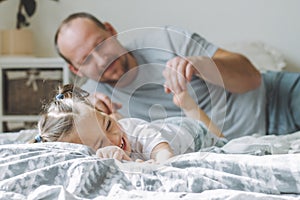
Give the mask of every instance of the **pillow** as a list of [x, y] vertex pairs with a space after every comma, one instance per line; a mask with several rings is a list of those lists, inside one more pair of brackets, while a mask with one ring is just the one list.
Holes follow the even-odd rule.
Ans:
[[33, 139], [38, 133], [38, 130], [36, 129], [28, 129], [26, 130], [21, 130], [18, 132], [8, 132], [0, 133], [0, 145], [7, 144], [15, 144], [26, 143]]
[[262, 42], [257, 41], [255, 42], [245, 42], [235, 43], [224, 45], [224, 49], [242, 54], [248, 58], [251, 62], [259, 71], [264, 72], [269, 70], [274, 71], [282, 71], [285, 66], [286, 68], [286, 63], [282, 54], [272, 47], [269, 46]]

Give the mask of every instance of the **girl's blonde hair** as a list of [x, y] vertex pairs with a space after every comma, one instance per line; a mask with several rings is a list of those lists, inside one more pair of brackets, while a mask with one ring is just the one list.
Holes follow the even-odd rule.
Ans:
[[59, 88], [58, 93], [53, 101], [49, 104], [45, 106], [45, 112], [41, 115], [38, 123], [38, 127], [39, 133], [30, 143], [46, 142], [54, 142], [68, 135], [74, 128], [74, 117], [80, 114], [76, 103], [81, 102], [91, 106], [91, 105], [88, 99], [89, 93], [71, 84], [67, 84]]

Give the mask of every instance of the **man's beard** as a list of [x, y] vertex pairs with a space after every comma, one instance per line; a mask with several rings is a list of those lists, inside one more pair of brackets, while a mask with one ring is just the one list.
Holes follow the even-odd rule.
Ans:
[[[129, 70], [129, 66], [127, 54], [123, 55], [126, 56], [123, 58], [125, 58], [123, 62], [121, 59], [121, 66], [123, 70], [123, 73], [121, 77], [120, 78], [126, 74]], [[109, 80], [101, 81], [101, 80], [100, 78], [100, 82], [108, 84], [114, 86], [118, 83], [119, 79], [117, 80]], [[103, 75], [105, 72], [104, 70]], [[113, 63], [112, 61], [111, 65]]]

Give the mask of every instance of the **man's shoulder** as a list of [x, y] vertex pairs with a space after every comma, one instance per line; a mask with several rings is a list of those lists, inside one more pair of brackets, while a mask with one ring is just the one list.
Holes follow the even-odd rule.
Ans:
[[165, 29], [166, 32], [171, 33], [177, 34], [181, 34], [185, 36], [190, 36], [194, 33], [189, 30], [183, 27], [172, 25], [167, 25], [162, 27], [164, 29]]
[[126, 36], [127, 40], [122, 39], [120, 39], [124, 41], [124, 46], [136, 49], [139, 48], [159, 48], [164, 47], [170, 43], [182, 41], [185, 41], [187, 37], [191, 37], [192, 33], [187, 30], [183, 28], [171, 25], [164, 25], [166, 26], [149, 27], [145, 27], [132, 30], [128, 32], [128, 35], [130, 35], [130, 38]]

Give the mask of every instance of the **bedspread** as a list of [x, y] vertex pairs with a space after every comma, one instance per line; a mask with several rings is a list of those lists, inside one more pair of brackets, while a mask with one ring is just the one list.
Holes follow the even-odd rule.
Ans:
[[151, 199], [155, 198], [174, 199], [279, 199], [300, 199], [300, 157], [299, 150], [300, 132], [285, 136], [248, 136], [233, 140], [221, 148], [213, 147], [198, 152], [177, 156], [160, 165], [143, 163], [127, 162], [122, 162], [112, 159], [101, 159], [96, 157], [91, 149], [83, 145], [66, 143], [12, 144], [4, 144], [0, 146], [0, 199], [119, 199]]

